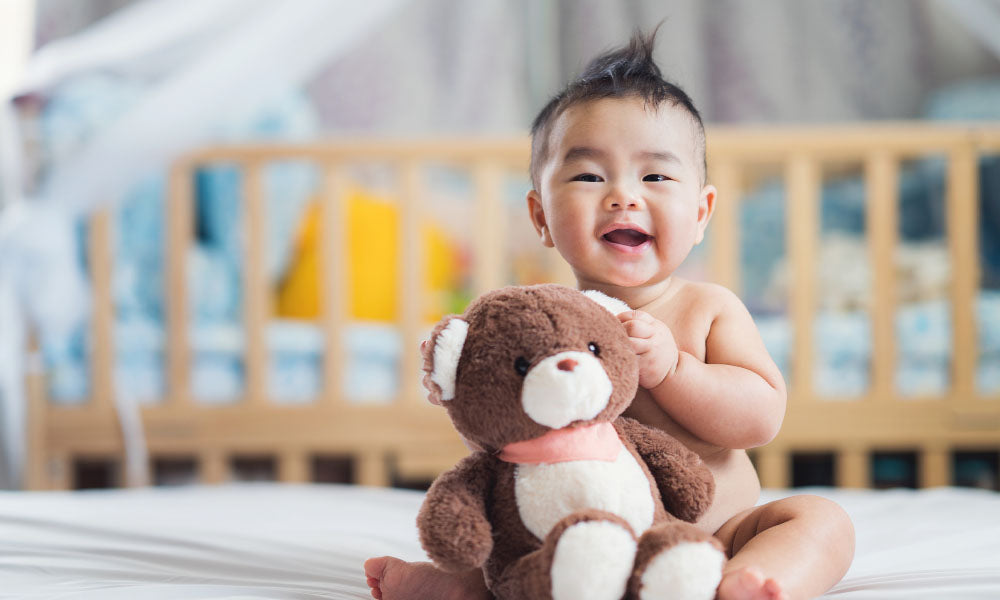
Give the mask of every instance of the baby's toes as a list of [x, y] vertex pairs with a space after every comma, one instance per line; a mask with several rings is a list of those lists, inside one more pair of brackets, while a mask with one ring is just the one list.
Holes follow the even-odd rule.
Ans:
[[[773, 596], [768, 590], [768, 582], [777, 587], [777, 583], [772, 580], [766, 580], [758, 570], [750, 568], [744, 568], [724, 574], [717, 592], [717, 599], [722, 600], [779, 600], [783, 596]], [[780, 594], [780, 585], [777, 590]]]
[[788, 596], [777, 581], [769, 578], [764, 582], [763, 591], [765, 592], [767, 600], [788, 600]]

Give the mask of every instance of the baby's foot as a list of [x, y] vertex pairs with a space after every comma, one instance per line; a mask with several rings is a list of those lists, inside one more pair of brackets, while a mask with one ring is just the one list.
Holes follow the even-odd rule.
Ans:
[[377, 600], [462, 600], [472, 598], [489, 598], [481, 576], [478, 572], [471, 572], [467, 575], [447, 573], [436, 568], [433, 564], [426, 562], [409, 563], [393, 557], [369, 558], [363, 565], [372, 596]]
[[717, 591], [717, 600], [787, 600], [788, 596], [784, 592], [778, 582], [773, 579], [766, 578], [758, 570], [751, 568], [745, 568], [725, 573]]

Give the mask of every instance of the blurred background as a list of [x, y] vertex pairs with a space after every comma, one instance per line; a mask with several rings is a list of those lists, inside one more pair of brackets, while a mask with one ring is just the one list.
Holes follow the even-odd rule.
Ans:
[[[481, 138], [523, 141], [537, 111], [598, 52], [624, 43], [632, 31], [662, 24], [655, 54], [666, 77], [688, 90], [709, 126], [850, 125], [878, 121], [1000, 121], [1000, 3], [995, 0], [832, 0], [827, 2], [706, 0], [372, 0], [367, 2], [242, 0], [0, 0], [0, 292], [0, 484], [21, 486], [25, 436], [25, 372], [44, 372], [46, 398], [61, 404], [81, 403], [91, 394], [93, 337], [89, 218], [108, 210], [113, 235], [110, 297], [114, 334], [114, 388], [139, 404], [165, 395], [165, 204], [169, 167], [182, 154], [213, 144], [306, 143], [332, 139]], [[194, 174], [193, 243], [186, 256], [193, 353], [191, 383], [194, 395], [208, 403], [229, 403], [246, 391], [243, 281], [246, 276], [242, 196], [246, 183], [233, 165], [200, 166]], [[315, 165], [288, 161], [268, 164], [262, 182], [267, 208], [262, 256], [269, 297], [269, 394], [288, 403], [316, 397], [322, 381], [315, 323], [322, 303], [317, 279], [320, 172]], [[399, 388], [400, 337], [384, 326], [400, 317], [393, 175], [377, 164], [354, 165], [344, 214], [350, 288], [344, 395], [377, 402]], [[939, 393], [948, 386], [950, 345], [944, 163], [934, 157], [907, 162], [900, 171], [898, 281], [900, 311], [895, 325], [900, 347], [915, 349], [897, 362], [896, 385], [904, 396]], [[864, 190], [858, 168], [825, 176], [822, 189], [819, 281], [824, 315], [815, 325], [825, 345], [815, 376], [817, 388], [832, 396], [862, 395], [870, 386], [871, 323], [863, 311], [871, 281], [866, 266]], [[469, 176], [433, 165], [426, 171], [427, 201], [420, 225], [423, 287], [429, 292], [419, 311], [427, 324], [462, 307], [476, 293]], [[784, 238], [772, 234], [785, 220], [783, 185], [778, 178], [754, 180], [740, 206], [742, 296], [755, 315], [770, 350], [786, 373], [790, 359], [787, 258]], [[976, 382], [985, 393], [1000, 391], [1000, 163], [994, 155], [979, 160], [980, 353]], [[550, 279], [549, 265], [523, 213], [526, 171], [505, 174], [501, 185], [507, 224], [502, 282], [533, 283]], [[962, 458], [965, 482], [997, 488], [997, 451], [973, 452]], [[917, 475], [910, 456], [885, 452], [875, 467], [887, 485], [910, 485]], [[829, 456], [804, 457], [802, 481], [823, 483]], [[708, 276], [701, 248], [684, 268], [693, 277]], [[84, 466], [78, 484], [108, 482]], [[41, 353], [23, 352], [35, 336]]]

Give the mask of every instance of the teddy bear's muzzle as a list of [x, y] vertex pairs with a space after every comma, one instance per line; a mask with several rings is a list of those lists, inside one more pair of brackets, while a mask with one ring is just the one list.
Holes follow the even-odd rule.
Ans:
[[537, 423], [556, 429], [563, 427], [575, 421], [585, 421], [595, 418], [607, 405], [611, 397], [613, 386], [601, 362], [591, 354], [577, 351], [566, 351], [548, 357], [535, 364], [525, 376], [521, 397], [523, 409], [528, 416]]

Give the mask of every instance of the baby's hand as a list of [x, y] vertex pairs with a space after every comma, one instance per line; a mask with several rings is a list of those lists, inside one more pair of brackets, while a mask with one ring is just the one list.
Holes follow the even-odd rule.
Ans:
[[679, 357], [678, 349], [672, 332], [662, 321], [643, 311], [634, 310], [621, 313], [617, 316], [623, 324], [633, 349], [639, 359], [639, 386], [648, 389], [654, 388], [676, 369]]

